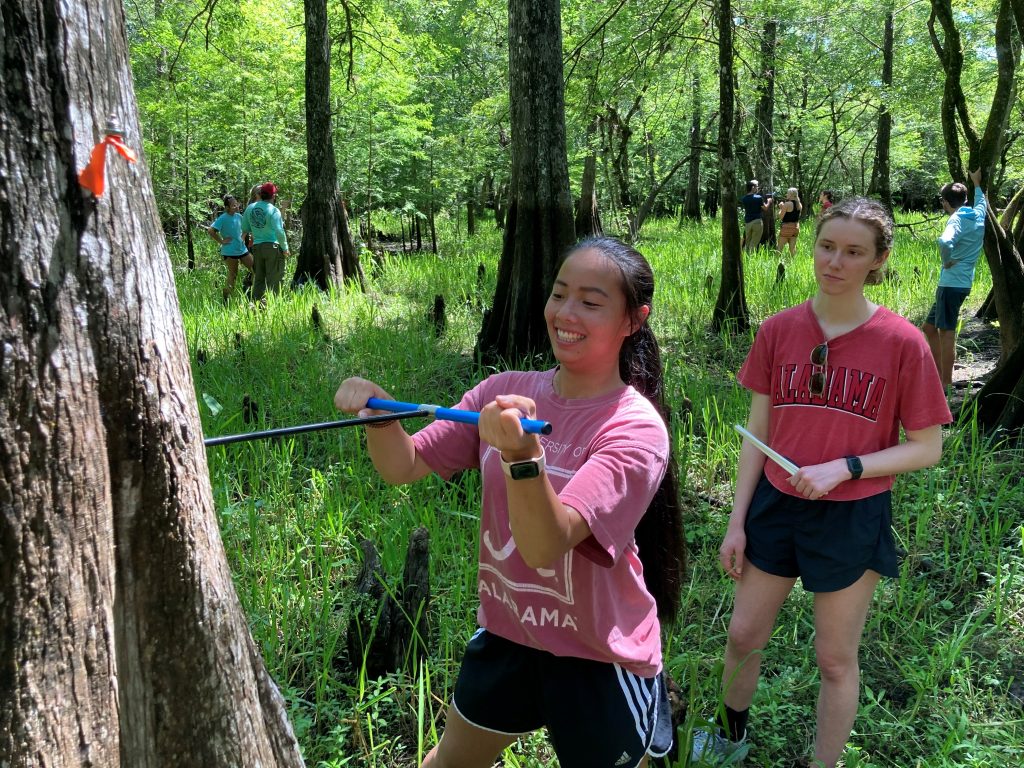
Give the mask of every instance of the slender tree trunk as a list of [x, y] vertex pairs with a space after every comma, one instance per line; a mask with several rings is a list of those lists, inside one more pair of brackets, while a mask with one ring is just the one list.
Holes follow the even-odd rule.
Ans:
[[191, 212], [191, 195], [190, 180], [191, 176], [190, 159], [190, 115], [189, 106], [186, 102], [185, 153], [185, 224], [187, 251], [187, 267], [189, 271], [194, 270], [196, 265], [193, 232], [193, 224]]
[[894, 27], [893, 11], [889, 9], [885, 15], [883, 46], [882, 94], [879, 112], [874, 161], [868, 193], [876, 196], [892, 212], [892, 197], [890, 179], [890, 152], [892, 121], [892, 116], [888, 108], [888, 102], [893, 81]]
[[305, 0], [306, 52], [306, 134], [308, 181], [307, 195], [301, 210], [304, 229], [293, 281], [298, 284], [313, 280], [321, 290], [344, 279], [357, 283], [365, 291], [365, 282], [362, 269], [354, 246], [345, 247], [345, 241], [351, 238], [337, 183], [337, 170], [331, 126], [330, 53], [326, 0]]
[[467, 227], [467, 235], [473, 237], [476, 231], [475, 220], [476, 198], [476, 187], [474, 179], [467, 180], [466, 193]]
[[718, 152], [719, 156], [722, 215], [722, 270], [720, 286], [713, 313], [712, 326], [715, 330], [729, 329], [744, 330], [749, 327], [749, 312], [746, 304], [742, 257], [737, 216], [738, 203], [733, 133], [735, 127], [732, 19], [731, 0], [716, 0], [720, 91], [719, 140]]
[[[770, 19], [765, 22], [761, 43], [760, 55], [761, 61], [761, 73], [757, 83], [758, 99], [755, 116], [755, 143], [754, 174], [761, 182], [761, 190], [774, 193], [776, 186], [774, 171], [774, 123], [775, 101], [776, 57], [778, 31], [778, 20]], [[760, 244], [774, 248], [776, 244], [775, 206], [773, 203], [763, 215], [763, 230]]]
[[577, 208], [575, 222], [576, 237], [583, 238], [602, 234], [596, 187], [597, 163], [595, 144], [597, 138], [599, 123], [599, 118], [595, 117], [588, 126], [586, 137], [588, 150], [584, 163], [584, 168], [581, 183], [581, 192]]
[[558, 0], [509, 0], [509, 69], [512, 134], [512, 173], [502, 255], [498, 269], [497, 289], [492, 306], [484, 321], [477, 347], [482, 359], [518, 361], [549, 349], [543, 311], [557, 258], [574, 240], [573, 210], [566, 153], [560, 5]]
[[434, 254], [438, 253], [435, 221], [434, 198], [433, 171], [433, 156], [432, 149], [429, 158], [428, 183], [428, 221], [430, 230], [431, 242], [431, 249]]
[[118, 154], [108, 152], [105, 194], [97, 201], [76, 179], [109, 113], [120, 119], [128, 146], [141, 147], [121, 3], [110, 0], [5, 0], [0, 81], [0, 150], [5, 161], [0, 185], [0, 572], [0, 762], [7, 766], [118, 766], [281, 766], [303, 765], [280, 695], [269, 678], [235, 593], [219, 533], [171, 266], [158, 221], [150, 177], [143, 162], [130, 169]]
[[696, 73], [692, 79], [691, 106], [692, 114], [689, 145], [690, 151], [688, 171], [689, 175], [687, 186], [686, 198], [683, 206], [682, 219], [686, 219], [701, 222], [700, 175], [701, 148], [704, 140], [701, 129], [701, 109], [700, 76]]

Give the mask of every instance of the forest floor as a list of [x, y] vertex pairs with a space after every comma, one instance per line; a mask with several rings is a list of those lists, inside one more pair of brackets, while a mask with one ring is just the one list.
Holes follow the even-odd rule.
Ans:
[[987, 380], [996, 366], [1000, 356], [1000, 340], [998, 327], [978, 319], [971, 314], [964, 322], [957, 340], [957, 357], [953, 373], [953, 391], [950, 396], [950, 406], [956, 411], [965, 399], [978, 391]]

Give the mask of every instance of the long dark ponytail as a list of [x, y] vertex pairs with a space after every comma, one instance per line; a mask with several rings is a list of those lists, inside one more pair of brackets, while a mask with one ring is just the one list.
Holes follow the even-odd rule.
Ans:
[[[664, 399], [663, 371], [658, 343], [647, 319], [643, 319], [636, 331], [624, 340], [619, 355], [620, 377], [652, 402], [665, 422], [670, 438], [669, 458], [664, 478], [636, 529], [635, 538], [643, 567], [646, 587], [656, 601], [659, 619], [664, 623], [672, 623], [678, 613], [686, 561], [685, 543], [679, 496], [674, 442]], [[653, 306], [654, 280], [653, 270], [642, 254], [619, 240], [607, 237], [593, 237], [581, 241], [562, 257], [562, 262], [572, 254], [587, 249], [594, 249], [611, 260], [620, 269], [627, 314], [639, 320], [642, 306]]]

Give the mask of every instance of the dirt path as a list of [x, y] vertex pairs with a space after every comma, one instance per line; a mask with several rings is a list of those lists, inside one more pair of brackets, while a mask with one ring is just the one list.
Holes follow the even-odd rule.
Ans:
[[1000, 354], [999, 329], [972, 316], [965, 320], [960, 334], [957, 340], [957, 358], [953, 373], [953, 392], [950, 398], [951, 407], [958, 406], [967, 397], [977, 392], [988, 378], [998, 362]]

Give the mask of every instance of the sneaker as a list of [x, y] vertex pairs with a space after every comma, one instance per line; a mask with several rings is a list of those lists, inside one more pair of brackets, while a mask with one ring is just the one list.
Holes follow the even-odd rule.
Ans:
[[739, 741], [731, 741], [720, 735], [717, 728], [710, 731], [706, 730], [698, 730], [694, 732], [693, 744], [691, 752], [691, 765], [731, 766], [736, 765], [746, 756], [751, 746], [746, 743], [746, 733]]

